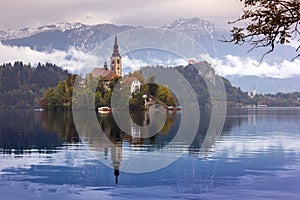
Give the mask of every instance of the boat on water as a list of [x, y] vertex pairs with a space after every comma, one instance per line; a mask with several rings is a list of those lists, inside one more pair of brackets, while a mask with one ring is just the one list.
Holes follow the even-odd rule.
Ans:
[[259, 108], [263, 108], [268, 107], [268, 106], [264, 104], [260, 104], [256, 106]]
[[174, 107], [172, 106], [168, 106], [167, 109], [167, 111], [171, 112], [174, 111]]
[[182, 106], [172, 107], [174, 106], [168, 106], [167, 110], [172, 112], [173, 111], [178, 111], [182, 110]]
[[34, 111], [39, 112], [41, 112], [45, 110], [41, 108], [37, 108], [35, 109], [34, 110]]
[[99, 107], [98, 109], [98, 113], [103, 114], [107, 114], [111, 112], [111, 108], [109, 107]]

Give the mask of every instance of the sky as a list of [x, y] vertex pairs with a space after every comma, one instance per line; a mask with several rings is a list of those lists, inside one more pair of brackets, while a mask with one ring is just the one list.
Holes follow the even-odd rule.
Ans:
[[79, 22], [88, 24], [111, 23], [122, 25], [138, 25], [154, 27], [158, 27], [162, 25], [170, 23], [180, 18], [191, 18], [196, 17], [211, 21], [220, 26], [225, 27], [228, 21], [236, 19], [242, 13], [242, 5], [239, 0], [150, 0], [75, 0], [53, 0], [49, 1], [43, 0], [12, 0], [8, 1], [0, 0], [0, 30], [17, 29], [28, 27], [37, 26], [61, 22]]
[[[0, 0], [0, 30], [19, 29], [25, 27], [39, 26], [61, 22], [78, 22], [88, 24], [113, 23], [119, 25], [130, 25], [150, 27], [158, 27], [172, 22], [180, 18], [192, 18], [196, 17], [210, 21], [221, 27], [225, 28], [228, 26], [227, 22], [238, 18], [242, 12], [242, 5], [240, 0], [138, 0], [58, 0], [47, 1], [43, 0], [24, 0], [26, 1], [12, 0], [8, 1]], [[0, 63], [9, 62], [13, 62], [17, 60], [21, 60], [25, 63], [51, 62], [77, 73], [82, 71], [84, 66], [94, 66], [99, 61], [97, 57], [84, 53], [72, 48], [68, 52], [56, 51], [50, 53], [40, 52], [24, 47], [10, 47], [0, 44]], [[262, 63], [258, 69], [252, 64], [259, 62], [255, 60], [240, 58], [234, 55], [227, 55], [223, 60], [215, 59], [216, 69], [220, 75], [237, 75], [241, 76], [248, 75], [255, 75], [264, 77], [285, 78], [291, 77], [295, 75], [300, 75], [300, 61], [296, 60], [292, 62], [285, 60], [277, 64]], [[143, 66], [147, 64], [140, 60], [134, 60], [124, 57], [124, 64], [131, 66]], [[65, 57], [71, 57], [72, 59], [66, 61]], [[83, 72], [91, 69], [84, 69]]]

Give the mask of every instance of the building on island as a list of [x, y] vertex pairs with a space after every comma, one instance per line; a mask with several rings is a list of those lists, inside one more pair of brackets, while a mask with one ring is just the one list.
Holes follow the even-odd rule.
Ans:
[[[91, 71], [89, 75], [95, 78], [100, 78], [101, 76], [101, 80], [105, 83], [105, 86], [108, 90], [108, 85], [110, 81], [118, 77], [122, 77], [122, 57], [120, 54], [119, 47], [116, 35], [115, 38], [112, 55], [111, 54], [110, 61], [110, 69], [108, 69], [108, 67], [107, 62], [105, 62], [103, 67], [101, 68], [95, 68]], [[136, 91], [140, 90], [141, 87], [141, 83], [137, 78], [133, 77], [125, 77], [122, 82], [125, 84], [130, 85], [130, 88], [131, 94], [135, 93]]]
[[257, 93], [255, 83], [253, 87], [253, 92], [252, 93], [248, 92], [248, 95], [251, 99], [255, 97]]
[[107, 68], [107, 64], [106, 61], [103, 68], [94, 68], [90, 74], [94, 77], [99, 78], [97, 77], [101, 77], [103, 81], [110, 81], [117, 77], [118, 77], [118, 75], [112, 71]]
[[117, 77], [122, 77], [122, 58], [119, 52], [119, 47], [117, 41], [117, 36], [115, 36], [115, 43], [114, 43], [112, 56], [110, 58], [110, 68], [109, 70], [107, 64], [105, 61], [103, 68], [94, 68], [90, 74], [91, 75], [94, 77], [98, 78], [101, 77], [103, 81], [107, 81], [108, 82], [112, 80]]
[[131, 94], [132, 94], [140, 90], [141, 86], [141, 83], [137, 78], [133, 77], [127, 77], [123, 79], [123, 83], [129, 85], [130, 85], [130, 90]]

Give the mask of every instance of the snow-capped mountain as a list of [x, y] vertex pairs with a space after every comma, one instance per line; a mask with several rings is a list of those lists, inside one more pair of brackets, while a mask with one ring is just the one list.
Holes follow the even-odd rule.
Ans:
[[[193, 18], [191, 19], [179, 19], [169, 24], [162, 26], [162, 28], [165, 28], [183, 33], [189, 36], [195, 40], [213, 57], [221, 58], [227, 55], [234, 55], [244, 57], [248, 57], [259, 60], [266, 51], [266, 49], [257, 49], [249, 53], [248, 50], [252, 48], [246, 43], [241, 46], [226, 42], [221, 41], [225, 39], [230, 39], [230, 31], [223, 29], [208, 21], [197, 18]], [[274, 52], [271, 57], [272, 62], [276, 62], [285, 59], [289, 59], [288, 55], [292, 55], [295, 53], [295, 49], [288, 46], [283, 46]], [[268, 60], [268, 56], [266, 56], [265, 60]]]
[[[59, 23], [38, 27], [29, 27], [18, 30], [0, 31], [0, 41], [3, 45], [29, 47], [33, 50], [50, 52], [56, 49], [57, 50], [67, 51], [71, 47], [75, 47], [75, 48], [85, 52], [92, 52], [99, 43], [121, 32], [142, 27], [130, 26], [121, 26], [110, 24], [87, 25], [79, 23]], [[243, 59], [248, 57], [259, 60], [266, 51], [266, 49], [257, 49], [249, 54], [247, 51], [251, 48], [245, 44], [241, 46], [230, 43], [220, 42], [224, 38], [230, 38], [230, 31], [222, 29], [207, 21], [196, 18], [191, 19], [179, 19], [169, 24], [164, 25], [160, 27], [182, 33], [192, 38], [202, 46], [207, 52], [211, 56], [218, 59], [223, 60], [225, 56], [230, 55], [236, 56]], [[281, 48], [277, 48], [275, 52], [265, 57], [264, 62], [281, 63], [284, 59], [288, 60], [291, 59], [290, 55], [295, 55], [295, 48], [288, 46], [281, 46]], [[242, 82], [249, 82], [242, 79], [235, 79], [231, 79], [237, 86], [245, 84]], [[158, 58], [170, 60], [170, 58], [159, 52]], [[136, 52], [135, 56], [144, 61], [148, 61], [144, 54], [137, 56]], [[279, 90], [284, 91], [288, 91], [286, 84]], [[257, 80], [250, 79], [251, 87]], [[266, 81], [265, 85], [270, 85], [270, 83]], [[248, 90], [252, 88], [243, 88], [244, 89]], [[259, 85], [263, 85], [262, 81]], [[279, 82], [277, 83], [283, 85]]]
[[[119, 26], [111, 24], [87, 25], [79, 23], [58, 23], [39, 27], [27, 28], [23, 28], [19, 30], [0, 31], [0, 39], [2, 44], [16, 46], [27, 46], [40, 51], [46, 51], [54, 49], [65, 50], [72, 46], [85, 51], [92, 51], [96, 44], [112, 36], [117, 33], [136, 28], [135, 26]], [[159, 28], [165, 28], [183, 33], [191, 37], [200, 43], [208, 52], [214, 56], [217, 56], [218, 48], [219, 39], [228, 33], [224, 30], [217, 27], [212, 23], [196, 18], [190, 19], [180, 19]], [[223, 56], [223, 53], [219, 54]]]
[[162, 26], [162, 28], [165, 28], [181, 32], [192, 33], [193, 36], [195, 33], [199, 35], [207, 35], [207, 34], [211, 35], [216, 33], [217, 32], [225, 32], [225, 30], [217, 27], [212, 23], [208, 21], [202, 20], [197, 18], [187, 19], [181, 18], [183, 19], [179, 19], [169, 24]]
[[[92, 51], [98, 43], [99, 43], [117, 33], [141, 27], [129, 26], [120, 26], [112, 24], [86, 25], [78, 23], [60, 23], [56, 24], [30, 28], [25, 28], [18, 30], [4, 31], [0, 32], [0, 40], [2, 44], [14, 46], [26, 46], [39, 51], [50, 51], [54, 49], [62, 50], [66, 50], [70, 47], [73, 46], [86, 52]], [[221, 58], [227, 55], [234, 55], [247, 57], [258, 58], [265, 52], [265, 49], [257, 50], [253, 51], [251, 54], [247, 54], [247, 50], [251, 48], [246, 45], [240, 46], [229, 43], [220, 42], [223, 38], [230, 38], [229, 31], [222, 29], [207, 21], [196, 18], [191, 19], [180, 19], [160, 27], [180, 32], [191, 37], [201, 45], [211, 56]], [[287, 46], [281, 51], [275, 52], [272, 56], [272, 60], [277, 57], [280, 61], [284, 59], [286, 55], [293, 55], [294, 51], [293, 47]]]
[[78, 23], [74, 24], [68, 23], [58, 23], [60, 24], [49, 25], [40, 27], [32, 28], [25, 28], [18, 30], [5, 32], [5, 31], [0, 32], [0, 37], [1, 43], [5, 45], [16, 46], [26, 46], [39, 51], [50, 51], [54, 49], [61, 50], [66, 50], [73, 46], [80, 50], [87, 51], [91, 51], [95, 48], [96, 44], [112, 36], [117, 33], [136, 28], [137, 27], [131, 26], [119, 26], [111, 24], [87, 25], [82, 24]]
[[[25, 28], [18, 30], [4, 31], [0, 31], [0, 40], [2, 44], [14, 46], [26, 46], [39, 51], [50, 51], [54, 49], [62, 50], [66, 50], [73, 46], [86, 52], [92, 51], [100, 42], [118, 33], [141, 27], [129, 26], [120, 26], [112, 24], [86, 25], [78, 23], [60, 23], [56, 24], [30, 28]], [[160, 27], [179, 32], [189, 36], [199, 43], [211, 56], [221, 58], [227, 55], [235, 55], [245, 57], [259, 58], [265, 51], [265, 49], [257, 50], [253, 51], [250, 55], [247, 51], [250, 47], [246, 45], [240, 46], [220, 41], [224, 38], [230, 38], [230, 34], [229, 31], [222, 29], [207, 21], [196, 18], [190, 19], [180, 19]], [[286, 55], [293, 55], [294, 51], [292, 47], [287, 46], [281, 51], [276, 52], [272, 55], [272, 59], [277, 58], [280, 60], [286, 59]]]
[[0, 31], [0, 40], [8, 40], [22, 38], [29, 37], [36, 34], [49, 31], [59, 30], [63, 32], [68, 30], [75, 29], [84, 29], [90, 26], [84, 24], [78, 23], [58, 23], [56, 24], [48, 25], [37, 27], [28, 27], [17, 30], [10, 30], [6, 31], [4, 30]]
[[218, 49], [220, 45], [222, 45], [220, 41], [218, 41], [224, 37], [224, 36], [228, 36], [229, 38], [229, 35], [227, 31], [216, 26], [212, 23], [207, 21], [196, 18], [191, 18], [193, 19], [179, 19], [169, 24], [162, 26], [162, 28], [165, 28], [183, 33], [189, 36], [198, 42], [210, 55], [218, 57], [222, 56], [227, 54], [222, 52]]

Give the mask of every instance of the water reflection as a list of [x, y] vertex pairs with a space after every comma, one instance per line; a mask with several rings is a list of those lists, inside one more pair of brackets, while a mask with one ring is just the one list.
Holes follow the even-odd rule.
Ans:
[[[34, 112], [28, 111], [9, 112], [5, 111], [0, 112], [1, 125], [0, 132], [0, 192], [12, 197], [22, 192], [23, 197], [42, 196], [46, 199], [52, 199], [51, 192], [61, 196], [57, 198], [68, 198], [89, 199], [93, 193], [105, 198], [116, 197], [129, 199], [144, 196], [156, 198], [188, 198], [192, 196], [196, 198], [217, 198], [226, 196], [231, 199], [237, 199], [243, 194], [254, 198], [273, 197], [295, 199], [299, 198], [300, 148], [300, 137], [299, 130], [300, 110], [250, 110], [236, 109], [228, 111], [223, 131], [220, 137], [214, 138], [216, 134], [212, 133], [209, 141], [205, 141], [210, 120], [210, 110], [201, 110], [201, 120], [196, 138], [188, 149], [188, 153], [166, 168], [155, 172], [143, 174], [133, 174], [120, 171], [127, 159], [128, 150], [137, 154], [144, 152], [152, 152], [163, 147], [174, 138], [180, 122], [180, 113], [170, 113], [163, 128], [155, 135], [149, 138], [140, 138], [134, 137], [141, 133], [137, 126], [131, 124], [131, 134], [127, 134], [117, 127], [111, 115], [97, 115], [99, 126], [105, 132], [105, 137], [100, 138], [98, 132], [86, 132], [85, 137], [81, 138], [89, 145], [84, 146], [79, 141], [71, 113]], [[149, 124], [149, 116], [144, 113], [133, 113], [132, 118], [139, 125]], [[90, 155], [89, 151], [95, 151], [96, 155], [105, 159], [111, 168], [107, 167]], [[176, 154], [176, 148], [182, 148], [182, 144], [178, 144], [171, 153]], [[24, 196], [23, 190], [32, 191]], [[10, 188], [16, 188], [10, 194]], [[74, 198], [75, 193], [81, 195]], [[89, 122], [83, 121], [87, 126]], [[130, 187], [135, 187], [134, 192]], [[117, 188], [115, 183], [120, 184]]]
[[[61, 146], [65, 143], [78, 143], [80, 140], [78, 136], [71, 112], [43, 112], [21, 111], [1, 111], [0, 114], [1, 125], [0, 134], [0, 148], [4, 150], [16, 149], [14, 150], [46, 149], [54, 149]], [[160, 131], [155, 136], [144, 138], [139, 137], [142, 131], [139, 127], [149, 124], [150, 117], [148, 112], [138, 112], [130, 114], [135, 123], [127, 123], [124, 119], [124, 123], [131, 128], [127, 128], [131, 131], [129, 134], [121, 130], [116, 124], [111, 114], [105, 115], [97, 115], [101, 129], [103, 130], [109, 140], [113, 143], [129, 143], [132, 148], [138, 148], [144, 145], [145, 149], [143, 150], [152, 151], [162, 147], [174, 138], [180, 122], [180, 112], [176, 112], [168, 113], [166, 121]], [[201, 148], [202, 140], [206, 135], [211, 116], [209, 110], [205, 110], [201, 112], [201, 119], [197, 136], [190, 148], [190, 153], [196, 153]], [[88, 140], [89, 143], [93, 144], [96, 148], [100, 147], [104, 147], [108, 144], [106, 138], [99, 138], [102, 140], [95, 140], [99, 134], [94, 132], [87, 132], [84, 138]], [[232, 127], [241, 125], [241, 121], [246, 120], [245, 118], [235, 117], [227, 117], [223, 132], [228, 132]], [[254, 117], [256, 115], [250, 115]], [[212, 147], [214, 144], [212, 141]]]
[[[113, 118], [112, 114], [102, 115], [101, 114], [97, 115], [100, 127], [104, 134], [101, 134], [97, 128], [97, 124], [92, 123], [88, 116], [83, 116], [80, 121], [80, 127], [83, 127], [81, 137], [94, 158], [102, 160], [107, 166], [113, 167], [117, 183], [120, 167], [127, 167], [129, 159], [142, 157], [141, 153], [152, 152], [161, 148], [171, 140], [176, 133], [176, 131], [170, 132], [174, 129], [172, 126], [178, 124], [174, 123], [176, 118], [175, 113], [168, 115], [166, 122], [158, 134], [155, 135], [148, 138], [138, 138], [137, 135], [141, 134], [146, 135], [151, 131], [151, 126], [148, 130], [142, 129], [140, 125], [147, 125], [150, 120], [149, 113], [142, 112], [138, 113], [132, 113], [132, 117], [133, 121], [124, 119], [123, 123], [126, 124], [126, 122], [132, 127], [126, 128], [132, 131], [128, 133], [121, 130], [116, 124]], [[159, 118], [150, 118], [155, 120], [159, 120]], [[111, 161], [107, 160], [111, 157]], [[133, 123], [134, 120], [137, 123]], [[156, 129], [156, 127], [152, 127], [152, 128]], [[142, 167], [143, 163], [140, 164]]]
[[27, 153], [35, 149], [39, 151], [44, 151], [50, 152], [57, 147], [61, 146], [64, 141], [59, 135], [56, 130], [50, 131], [44, 130], [42, 122], [46, 122], [42, 118], [42, 114], [30, 111], [0, 111], [0, 119], [1, 123], [0, 136], [0, 149], [6, 153], [11, 153], [11, 151], [22, 154], [24, 150], [28, 150]]
[[[141, 126], [146, 126], [150, 123], [150, 116], [148, 112], [136, 112], [131, 114], [132, 120], [124, 120], [123, 123], [129, 127], [130, 133], [126, 133], [117, 126], [111, 114], [105, 115], [97, 115], [99, 124], [105, 135], [101, 135], [96, 131], [87, 131], [81, 137], [85, 144], [89, 144], [86, 147], [89, 152], [96, 152], [97, 158], [101, 157], [108, 161], [106, 163], [114, 169], [115, 181], [118, 182], [118, 178], [122, 164], [122, 159], [129, 159], [128, 152], [133, 152], [133, 155], [138, 157], [140, 153], [147, 152], [151, 152], [162, 149], [176, 136], [181, 118], [181, 112], [169, 112], [164, 125], [158, 133], [153, 136], [144, 138], [138, 138], [141, 134], [146, 135], [150, 135], [151, 129], [147, 129], [141, 130]], [[3, 111], [0, 117], [8, 119], [10, 123], [6, 123], [8, 130], [4, 124], [2, 126], [4, 131], [1, 132], [1, 151], [11, 153], [16, 150], [27, 153], [36, 150], [40, 153], [50, 152], [55, 153], [68, 144], [77, 144], [80, 140], [77, 134], [72, 113], [68, 112], [43, 112], [17, 111], [7, 112]], [[202, 110], [201, 115], [201, 119], [197, 136], [190, 147], [185, 146], [184, 142], [173, 145], [172, 149], [168, 149], [173, 155], [187, 147], [189, 153], [195, 154], [200, 153], [206, 155], [211, 153], [210, 147], [213, 146], [217, 138], [214, 134], [211, 134], [209, 145], [204, 148], [202, 146], [203, 140], [207, 135], [208, 125], [210, 121], [210, 110]], [[235, 120], [229, 120], [226, 124], [226, 128], [229, 129], [235, 125]], [[86, 116], [82, 122], [90, 130], [92, 130]], [[160, 121], [160, 118], [151, 117], [151, 119]], [[19, 145], [21, 140], [26, 144]], [[170, 154], [165, 153], [164, 156], [168, 157]], [[8, 135], [14, 138], [7, 140], [11, 137], [6, 137]], [[20, 130], [21, 136], [18, 139]], [[21, 122], [16, 125], [16, 121]]]
[[65, 142], [72, 143], [76, 143], [80, 141], [77, 133], [72, 114], [71, 112], [58, 112], [51, 111], [47, 112], [43, 112], [39, 113], [40, 112], [35, 112], [35, 115], [40, 115], [39, 119], [40, 118], [39, 122], [42, 122], [44, 128], [49, 131], [57, 133], [59, 137], [60, 138]]

